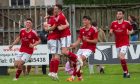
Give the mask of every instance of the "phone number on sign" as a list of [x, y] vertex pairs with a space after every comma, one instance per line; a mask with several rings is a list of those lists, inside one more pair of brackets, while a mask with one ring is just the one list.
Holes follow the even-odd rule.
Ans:
[[[46, 62], [46, 58], [30, 58], [28, 62]], [[15, 60], [15, 58], [10, 58], [9, 61], [9, 63], [13, 63]], [[1, 63], [5, 62], [3, 63], [7, 63], [7, 59], [6, 61], [5, 59], [1, 61], [4, 61]]]

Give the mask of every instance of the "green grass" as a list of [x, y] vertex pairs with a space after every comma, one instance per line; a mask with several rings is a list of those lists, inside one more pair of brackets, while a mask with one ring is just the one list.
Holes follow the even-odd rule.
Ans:
[[76, 81], [72, 82], [67, 82], [66, 79], [67, 78], [70, 76], [65, 73], [65, 72], [61, 70], [59, 74], [60, 81], [58, 82], [59, 81], [54, 81], [46, 75], [42, 75], [41, 73], [37, 74], [37, 75], [33, 73], [33, 70], [30, 75], [26, 76], [21, 75], [20, 79], [17, 81], [12, 81], [13, 76], [14, 78], [14, 73], [13, 69], [11, 70], [10, 68], [10, 75], [6, 76], [0, 76], [0, 84], [140, 84], [140, 64], [129, 64], [129, 69], [131, 76], [131, 78], [130, 79], [126, 79], [122, 78], [122, 70], [120, 65], [105, 65], [105, 74], [101, 74], [97, 73], [96, 67], [95, 70], [94, 69], [95, 73], [96, 74], [91, 75], [90, 76], [88, 72], [88, 68], [87, 66], [83, 68], [84, 74], [83, 73], [84, 81], [80, 82]]

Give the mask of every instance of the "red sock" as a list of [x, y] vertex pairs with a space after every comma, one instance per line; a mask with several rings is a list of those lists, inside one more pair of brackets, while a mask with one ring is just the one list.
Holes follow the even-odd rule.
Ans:
[[49, 70], [49, 72], [54, 72], [54, 60], [51, 60]]
[[76, 74], [76, 64], [73, 64], [74, 71], [73, 72], [73, 76], [76, 76], [77, 72]]
[[59, 64], [59, 60], [57, 59], [55, 59], [54, 64], [55, 65], [54, 68], [54, 73], [57, 73], [58, 71]]
[[19, 78], [20, 74], [21, 74], [22, 70], [17, 69], [16, 74], [16, 78]]
[[[80, 69], [78, 72], [76, 72], [77, 77], [81, 77], [82, 73], [81, 75]], [[77, 64], [73, 65], [75, 68], [76, 70], [76, 65]]]
[[128, 73], [128, 71], [127, 64], [125, 59], [122, 59], [121, 61], [121, 65], [123, 69], [124, 72]]
[[76, 63], [77, 61], [77, 57], [74, 53], [70, 52], [68, 54], [70, 60]]
[[81, 77], [82, 73], [81, 75], [80, 69], [77, 73], [77, 76], [80, 77]]
[[29, 64], [27, 67], [27, 72], [29, 75], [31, 68], [31, 66]]
[[76, 68], [74, 68], [73, 75], [74, 76], [76, 76], [77, 72], [76, 73]]

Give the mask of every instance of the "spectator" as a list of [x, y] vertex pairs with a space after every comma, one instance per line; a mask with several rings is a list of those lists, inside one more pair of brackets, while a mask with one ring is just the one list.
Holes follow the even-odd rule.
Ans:
[[[39, 35], [41, 40], [41, 44], [47, 44], [47, 33], [44, 29], [43, 31], [39, 32]], [[45, 76], [46, 72], [46, 69], [47, 65], [42, 65], [42, 72]]]
[[105, 33], [102, 29], [103, 28], [98, 28], [97, 26], [97, 22], [93, 22], [92, 25], [96, 27], [98, 30], [98, 42], [106, 42], [107, 41]]
[[134, 31], [131, 35], [131, 41], [138, 41], [138, 32], [139, 34], [138, 28], [138, 24], [137, 20], [134, 16], [130, 15], [128, 17], [128, 22], [129, 20], [132, 26]]

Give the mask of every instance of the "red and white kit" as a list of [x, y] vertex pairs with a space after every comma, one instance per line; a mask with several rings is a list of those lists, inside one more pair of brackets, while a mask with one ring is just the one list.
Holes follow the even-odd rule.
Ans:
[[131, 25], [128, 21], [124, 20], [123, 21], [123, 22], [119, 24], [117, 20], [115, 21], [113, 21], [110, 28], [112, 29], [115, 35], [115, 39], [117, 51], [117, 53], [121, 52], [125, 54], [127, 53], [128, 47], [130, 45], [129, 40], [129, 36], [128, 31], [131, 31], [132, 30], [132, 26]]
[[24, 62], [28, 62], [29, 59], [33, 53], [33, 51], [34, 49], [28, 46], [31, 44], [35, 44], [34, 43], [39, 40], [39, 38], [36, 32], [37, 31], [32, 30], [29, 32], [26, 31], [26, 28], [24, 28], [20, 30], [20, 33], [21, 45], [20, 49], [18, 53], [16, 53], [16, 57], [15, 60], [23, 60]]
[[[61, 49], [60, 51], [61, 46], [60, 41], [60, 32], [56, 27], [53, 31], [49, 31], [48, 38], [48, 47], [50, 51], [50, 54], [61, 54]], [[56, 21], [54, 16], [50, 16], [48, 20], [48, 24], [51, 26], [56, 25]]]
[[[71, 43], [71, 35], [70, 28], [69, 27], [65, 28], [65, 29], [60, 31], [60, 37], [61, 43], [61, 47], [69, 47]], [[57, 26], [64, 25], [66, 25], [67, 21], [67, 20], [64, 14], [62, 12], [60, 13], [59, 14], [59, 15], [55, 17], [57, 24]]]
[[87, 59], [94, 51], [95, 53], [96, 45], [97, 44], [87, 42], [84, 40], [82, 39], [86, 38], [90, 40], [93, 40], [98, 38], [98, 32], [96, 27], [91, 26], [87, 31], [85, 27], [84, 27], [80, 29], [80, 33], [78, 39], [79, 37], [82, 41], [82, 46], [81, 44], [80, 48], [77, 53], [77, 56], [82, 56], [82, 55], [86, 57]]

